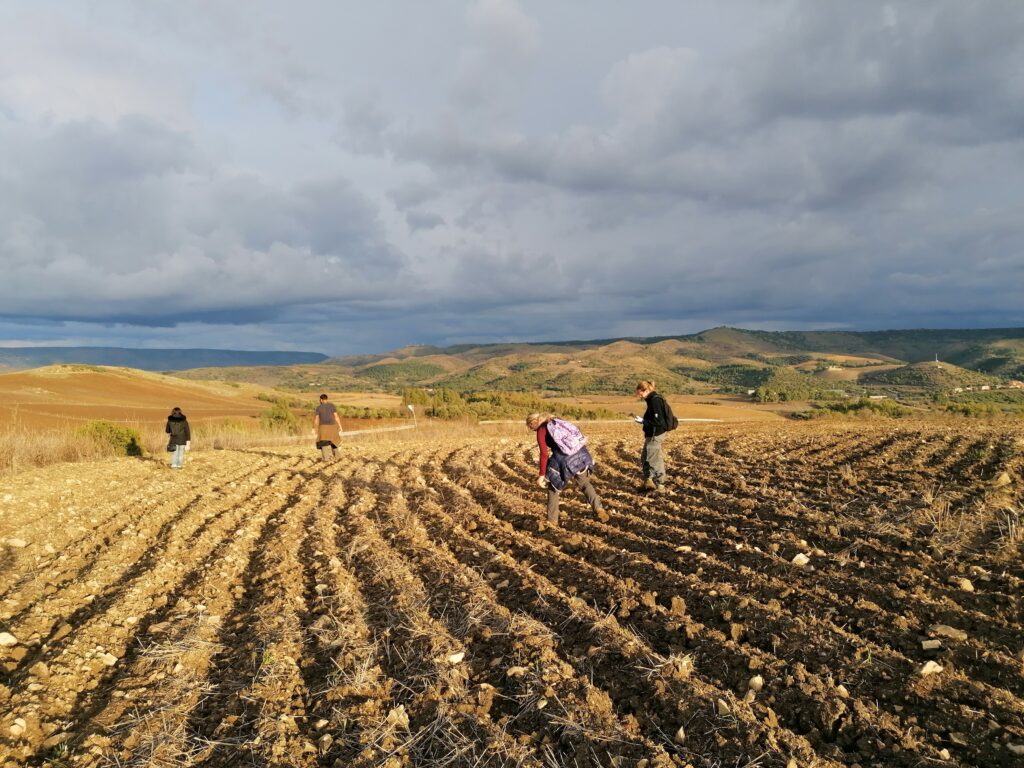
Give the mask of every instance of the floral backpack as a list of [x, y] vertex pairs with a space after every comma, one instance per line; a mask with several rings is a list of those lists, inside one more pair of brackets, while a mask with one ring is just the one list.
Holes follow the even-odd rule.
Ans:
[[576, 425], [562, 419], [552, 418], [545, 424], [548, 433], [560, 451], [568, 456], [574, 455], [587, 444], [587, 439]]

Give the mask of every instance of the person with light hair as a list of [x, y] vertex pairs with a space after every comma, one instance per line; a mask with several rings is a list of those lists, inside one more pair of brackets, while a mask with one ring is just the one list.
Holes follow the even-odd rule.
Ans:
[[654, 381], [642, 380], [636, 386], [635, 393], [638, 399], [645, 401], [646, 407], [644, 415], [634, 419], [643, 426], [644, 441], [641, 457], [641, 466], [644, 480], [640, 491], [653, 491], [664, 494], [666, 473], [662, 449], [665, 433], [671, 428], [669, 410], [666, 400], [656, 391]]
[[[526, 427], [535, 432], [539, 451], [539, 469], [537, 484], [547, 490], [547, 523], [556, 528], [559, 524], [559, 509], [560, 493], [572, 479], [582, 491], [598, 519], [602, 522], [607, 522], [609, 518], [590, 480], [590, 475], [595, 462], [584, 444], [572, 454], [566, 454], [551, 435], [550, 430], [558, 420], [553, 414], [533, 412], [526, 417]], [[585, 440], [574, 425], [562, 421], [563, 428], [567, 425]]]

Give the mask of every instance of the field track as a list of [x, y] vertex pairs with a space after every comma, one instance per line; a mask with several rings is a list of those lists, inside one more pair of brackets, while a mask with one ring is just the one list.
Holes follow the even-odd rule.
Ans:
[[[611, 519], [596, 521], [578, 493], [564, 493], [562, 528], [541, 526], [543, 499], [529, 436], [346, 443], [339, 461], [323, 465], [308, 447], [199, 452], [176, 474], [154, 459], [62, 465], [8, 478], [0, 492], [0, 627], [13, 640], [0, 650], [0, 766], [647, 766], [1024, 766], [1024, 531], [1024, 433], [1001, 427], [783, 425], [684, 427], [667, 439], [671, 484], [663, 497], [637, 492], [638, 437], [621, 427], [594, 427], [591, 446], [600, 466], [594, 481]], [[920, 674], [929, 661], [942, 671]]]

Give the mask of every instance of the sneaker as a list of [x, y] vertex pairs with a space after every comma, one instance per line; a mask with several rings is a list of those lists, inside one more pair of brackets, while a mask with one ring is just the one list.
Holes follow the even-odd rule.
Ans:
[[644, 490], [655, 490], [657, 487], [655, 483], [652, 478], [647, 478], [644, 482], [643, 486], [642, 486]]

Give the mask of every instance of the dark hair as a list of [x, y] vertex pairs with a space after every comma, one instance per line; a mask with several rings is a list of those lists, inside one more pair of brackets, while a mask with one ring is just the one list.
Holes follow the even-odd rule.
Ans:
[[173, 407], [172, 410], [172, 415], [179, 414], [183, 413], [180, 407]]
[[328, 400], [328, 395], [326, 394], [321, 394], [319, 398], [321, 402], [322, 401]]

